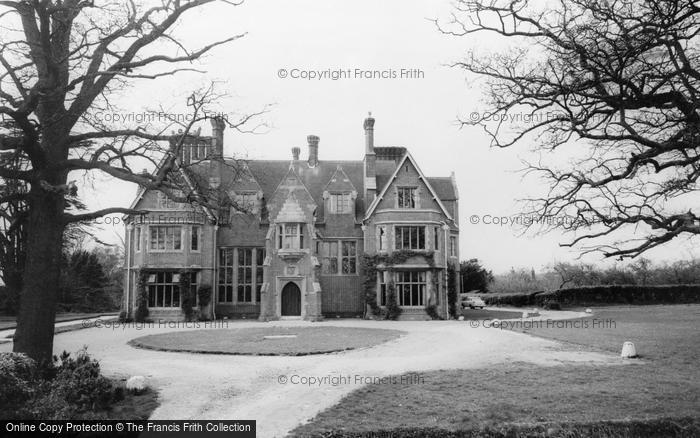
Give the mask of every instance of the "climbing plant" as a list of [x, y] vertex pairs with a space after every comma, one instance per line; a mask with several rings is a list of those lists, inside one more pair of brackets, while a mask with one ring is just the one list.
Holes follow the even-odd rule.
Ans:
[[448, 310], [451, 318], [457, 318], [457, 269], [453, 263], [449, 263], [447, 270], [448, 275], [447, 284]]
[[366, 307], [369, 306], [370, 310], [374, 316], [379, 316], [381, 313], [381, 309], [378, 304], [376, 299], [377, 261], [377, 255], [369, 255], [365, 254], [362, 259], [362, 264], [364, 275], [364, 280], [363, 284], [365, 295], [365, 299]]
[[148, 293], [146, 285], [149, 273], [147, 270], [140, 270], [138, 276], [136, 303], [136, 308], [134, 316], [134, 321], [141, 323], [146, 322], [148, 315], [149, 317], [148, 302]]
[[[382, 308], [378, 305], [376, 297], [376, 286], [378, 266], [383, 265], [384, 269], [390, 272], [394, 271], [393, 266], [402, 264], [411, 258], [419, 256], [424, 258], [428, 264], [430, 268], [434, 268], [435, 264], [434, 251], [408, 250], [398, 250], [388, 254], [382, 254], [364, 255], [362, 260], [363, 270], [365, 278], [363, 283], [365, 295], [365, 302], [374, 316], [379, 316], [382, 312]], [[386, 319], [396, 319], [400, 314], [402, 310], [397, 301], [393, 281], [387, 284], [387, 307]]]
[[198, 302], [200, 309], [205, 309], [209, 304], [211, 300], [212, 293], [212, 289], [211, 285], [206, 284], [204, 285], [200, 285], [197, 291], [198, 298]]
[[402, 312], [401, 308], [398, 304], [396, 296], [395, 287], [393, 281], [390, 281], [387, 285], [387, 301], [386, 308], [387, 310], [386, 319], [395, 320], [399, 317]]
[[181, 307], [186, 320], [187, 321], [191, 321], [193, 317], [193, 305], [194, 297], [192, 296], [191, 285], [191, 280], [192, 270], [184, 269], [179, 271], [179, 285], [181, 301]]

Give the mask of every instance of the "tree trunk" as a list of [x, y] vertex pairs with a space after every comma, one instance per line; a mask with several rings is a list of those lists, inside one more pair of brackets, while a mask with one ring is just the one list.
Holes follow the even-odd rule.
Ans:
[[5, 281], [7, 299], [6, 306], [7, 306], [6, 310], [12, 315], [16, 315], [19, 307], [19, 301], [22, 285], [22, 272], [14, 267], [10, 267], [7, 272], [4, 273], [4, 283]]
[[20, 297], [20, 305], [17, 322], [13, 351], [23, 353], [40, 362], [52, 360], [55, 316], [57, 296], [60, 280], [60, 267], [64, 226], [63, 219], [64, 202], [63, 195], [46, 191], [34, 183], [30, 192], [27, 230], [26, 261], [23, 279], [23, 287]]

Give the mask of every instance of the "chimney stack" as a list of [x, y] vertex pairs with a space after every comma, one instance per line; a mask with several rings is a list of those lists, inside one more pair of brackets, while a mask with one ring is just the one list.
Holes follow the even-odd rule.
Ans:
[[371, 111], [364, 121], [363, 125], [365, 133], [365, 146], [364, 169], [364, 186], [365, 190], [364, 197], [367, 205], [373, 201], [376, 195], [377, 188], [376, 177], [376, 156], [374, 146], [374, 127], [375, 119], [371, 117]]
[[212, 142], [211, 149], [209, 153], [210, 163], [209, 179], [210, 187], [215, 189], [219, 187], [222, 179], [223, 146], [223, 132], [225, 128], [225, 121], [219, 117], [209, 119], [212, 127]]
[[366, 145], [365, 154], [374, 154], [374, 129], [375, 119], [371, 117], [371, 112], [369, 112], [367, 117], [364, 121], [363, 125], [365, 133], [365, 147]]
[[212, 127], [212, 135], [213, 139], [212, 144], [212, 149], [210, 153], [212, 159], [219, 159], [223, 158], [223, 132], [225, 128], [225, 123], [223, 119], [219, 117], [210, 118], [210, 122]]
[[292, 150], [292, 158], [294, 161], [298, 161], [300, 156], [300, 148], [298, 147], [293, 147]]
[[318, 163], [318, 151], [319, 137], [315, 135], [308, 135], [307, 138], [309, 152], [308, 159], [308, 163], [310, 167], [315, 167]]

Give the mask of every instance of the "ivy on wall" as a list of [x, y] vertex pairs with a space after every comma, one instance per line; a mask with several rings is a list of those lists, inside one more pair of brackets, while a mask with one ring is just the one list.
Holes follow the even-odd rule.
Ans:
[[[435, 262], [434, 251], [408, 250], [400, 250], [387, 254], [382, 254], [364, 255], [362, 261], [364, 276], [364, 280], [363, 284], [365, 293], [365, 302], [374, 316], [379, 316], [383, 313], [381, 307], [378, 305], [376, 297], [376, 284], [378, 272], [378, 266], [382, 265], [384, 269], [390, 272], [394, 271], [393, 266], [402, 264], [414, 257], [423, 257], [426, 261], [431, 269], [435, 267]], [[395, 320], [400, 315], [402, 310], [397, 302], [394, 283], [391, 280], [387, 285], [387, 295], [386, 318]]]
[[146, 322], [149, 314], [148, 305], [148, 294], [146, 285], [149, 273], [147, 270], [139, 270], [138, 277], [136, 303], [136, 308], [134, 316], [134, 321], [141, 323]]
[[200, 285], [197, 291], [197, 295], [199, 306], [201, 310], [200, 313], [208, 306], [211, 300], [212, 294], [212, 286], [207, 284], [203, 284], [205, 285]]
[[457, 270], [454, 263], [449, 263], [447, 270], [448, 275], [447, 284], [448, 310], [451, 318], [457, 318]]
[[192, 270], [184, 269], [179, 271], [180, 276], [179, 279], [179, 283], [181, 307], [186, 321], [191, 321], [194, 313], [193, 310], [194, 298], [191, 291], [191, 278]]
[[396, 296], [395, 287], [393, 281], [390, 281], [387, 285], [387, 300], [386, 311], [387, 309], [386, 319], [395, 320], [399, 317], [402, 312], [402, 310], [398, 304]]

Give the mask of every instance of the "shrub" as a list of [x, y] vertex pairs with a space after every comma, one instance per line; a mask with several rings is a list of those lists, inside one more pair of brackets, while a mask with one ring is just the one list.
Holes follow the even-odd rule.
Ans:
[[432, 318], [430, 319], [436, 320], [443, 319], [438, 313], [436, 305], [432, 304], [428, 306], [426, 306], [426, 313]]
[[395, 288], [393, 282], [389, 282], [387, 285], [387, 290], [386, 319], [395, 320], [399, 317], [402, 312], [402, 310], [398, 304], [396, 297]]
[[128, 317], [128, 313], [124, 310], [123, 310], [119, 313], [118, 320], [121, 323], [131, 322], [132, 320], [132, 319]]
[[120, 394], [115, 390], [110, 380], [101, 375], [99, 363], [90, 357], [83, 348], [73, 359], [66, 351], [58, 358], [54, 357], [54, 377], [39, 384], [39, 394], [32, 404], [32, 410], [35, 418], [48, 419], [95, 418], [93, 411], [107, 410]]
[[33, 394], [34, 390], [32, 383], [36, 374], [37, 368], [36, 362], [24, 354], [18, 353], [0, 353], [0, 395], [0, 419], [17, 419], [29, 416], [24, 407]]
[[547, 310], [561, 310], [561, 305], [558, 301], [552, 300], [548, 300], [543, 303], [542, 307]]
[[200, 285], [197, 291], [199, 307], [204, 308], [210, 304], [212, 293], [212, 287], [209, 285]]
[[457, 293], [457, 271], [455, 266], [453, 263], [449, 263], [447, 270], [448, 275], [447, 282], [447, 290], [448, 308], [449, 316], [452, 318], [458, 318], [457, 301], [458, 298]]
[[39, 419], [43, 420], [60, 419], [95, 419], [104, 417], [103, 412], [110, 408], [113, 403], [124, 398], [123, 388], [113, 386], [111, 381], [101, 375], [99, 363], [88, 355], [85, 350], [81, 350], [73, 359], [66, 351], [59, 357], [54, 356], [53, 362], [41, 366], [23, 354], [13, 353], [0, 353], [0, 419], [24, 420]]

